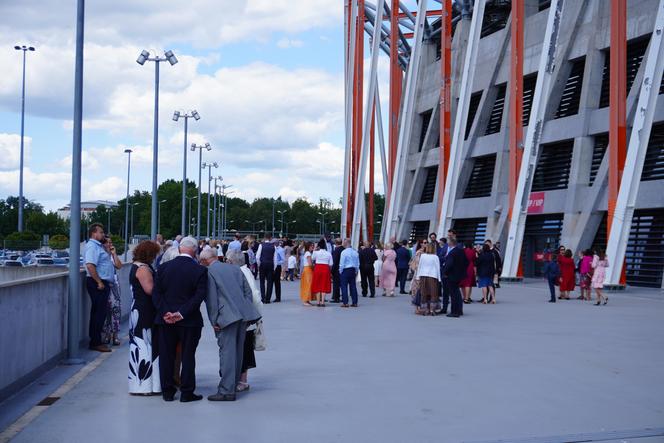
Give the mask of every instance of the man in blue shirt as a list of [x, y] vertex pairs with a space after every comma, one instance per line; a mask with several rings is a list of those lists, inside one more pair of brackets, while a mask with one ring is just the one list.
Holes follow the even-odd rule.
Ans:
[[356, 285], [356, 279], [360, 265], [358, 252], [353, 249], [349, 239], [345, 239], [343, 243], [343, 250], [340, 256], [339, 268], [341, 288], [342, 298], [342, 303], [341, 307], [348, 308], [348, 294], [349, 286], [352, 300], [352, 307], [358, 307], [358, 295]]
[[228, 250], [232, 250], [241, 251], [241, 240], [240, 242], [241, 237], [239, 233], [236, 232], [234, 237], [235, 237], [233, 241], [228, 244]]
[[287, 265], [285, 257], [285, 251], [283, 247], [283, 242], [279, 241], [275, 249], [275, 268], [273, 276], [274, 289], [275, 293], [275, 298], [274, 302], [281, 302], [281, 285], [280, 285], [282, 270]]
[[101, 336], [108, 309], [108, 301], [110, 290], [110, 284], [113, 280], [114, 274], [114, 267], [109, 254], [105, 251], [101, 242], [105, 237], [103, 225], [96, 223], [89, 227], [89, 240], [85, 245], [84, 259], [86, 271], [86, 288], [91, 300], [91, 307], [89, 325], [90, 349], [100, 352], [111, 352], [110, 348], [102, 344]]
[[408, 273], [410, 257], [410, 253], [407, 247], [407, 241], [403, 240], [402, 245], [395, 243], [396, 260], [397, 276], [397, 281], [399, 285], [400, 289], [400, 294], [406, 294], [405, 287]]

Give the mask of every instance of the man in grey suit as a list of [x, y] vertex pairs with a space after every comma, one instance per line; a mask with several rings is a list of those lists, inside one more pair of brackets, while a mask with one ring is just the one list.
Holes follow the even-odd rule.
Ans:
[[240, 379], [245, 338], [247, 325], [260, 320], [260, 315], [254, 307], [252, 299], [252, 292], [242, 272], [238, 266], [218, 261], [216, 251], [209, 249], [201, 252], [200, 262], [208, 267], [208, 290], [206, 305], [210, 321], [214, 329], [218, 341], [220, 362], [220, 380], [217, 393], [209, 396], [208, 401], [236, 401], [236, 387]]

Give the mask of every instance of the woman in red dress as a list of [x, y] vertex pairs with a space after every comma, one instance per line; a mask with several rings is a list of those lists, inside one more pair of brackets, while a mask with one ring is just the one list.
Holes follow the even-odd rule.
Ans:
[[314, 264], [313, 277], [311, 285], [311, 293], [316, 296], [318, 306], [325, 307], [325, 296], [331, 293], [331, 269], [333, 262], [332, 255], [327, 249], [327, 245], [325, 239], [321, 239], [318, 243], [318, 246], [312, 255], [312, 257]]
[[466, 277], [458, 283], [463, 295], [463, 302], [467, 304], [472, 302], [471, 296], [472, 288], [476, 285], [475, 270], [475, 261], [477, 257], [477, 254], [474, 248], [469, 245], [464, 250], [465, 255], [468, 262], [466, 273]]
[[559, 256], [558, 260], [560, 271], [560, 292], [559, 299], [563, 299], [570, 300], [569, 293], [575, 289], [575, 265], [571, 249], [567, 249], [564, 254]]

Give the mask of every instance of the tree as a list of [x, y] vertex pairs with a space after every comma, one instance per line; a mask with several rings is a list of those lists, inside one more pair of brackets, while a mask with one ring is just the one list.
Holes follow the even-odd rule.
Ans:
[[49, 247], [53, 249], [67, 249], [69, 246], [69, 239], [66, 235], [57, 234], [49, 238]]

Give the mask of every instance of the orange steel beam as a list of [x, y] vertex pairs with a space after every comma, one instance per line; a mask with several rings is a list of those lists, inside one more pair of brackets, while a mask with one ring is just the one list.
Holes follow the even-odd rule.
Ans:
[[446, 11], [442, 18], [441, 25], [441, 71], [440, 69], [441, 78], [440, 101], [439, 100], [440, 110], [439, 152], [438, 185], [437, 214], [441, 211], [446, 178], [448, 172], [451, 143], [450, 129], [451, 123], [451, 55], [452, 25], [451, 21], [452, 15], [452, 0], [443, 0], [442, 8]]
[[[442, 15], [442, 9], [440, 10], [429, 10], [426, 12], [426, 16], [429, 17], [436, 17]], [[402, 12], [398, 14], [398, 19], [403, 19], [408, 17], [409, 16], [405, 13]], [[383, 18], [384, 21], [391, 20], [391, 17], [384, 15]], [[411, 14], [416, 17], [417, 15], [417, 11], [415, 11], [411, 12]]]
[[[512, 221], [513, 206], [516, 193], [523, 152], [523, 63], [524, 41], [524, 22], [525, 18], [524, 3], [520, 1], [512, 1], [511, 42], [510, 75], [509, 133], [509, 181], [508, 185], [509, 197], [508, 219]], [[522, 265], [520, 261], [517, 272], [518, 278], [523, 276]]]
[[389, 204], [388, 197], [390, 195], [394, 171], [396, 163], [396, 158], [398, 139], [398, 122], [402, 88], [402, 72], [399, 66], [398, 59], [398, 18], [399, 0], [391, 0], [390, 65], [389, 124], [389, 130], [388, 173], [388, 177], [385, 178], [387, 184], [386, 201], [386, 205]]
[[359, 173], [359, 157], [362, 140], [363, 89], [364, 71], [364, 42], [365, 0], [358, 0], [358, 16], [355, 22], [356, 30], [356, 45], [355, 60], [353, 106], [353, 137], [351, 161], [350, 189], [351, 189], [349, 205], [347, 229], [347, 236], [351, 235], [353, 215], [355, 210], [354, 205], [354, 199], [357, 192], [364, 192], [361, 190], [357, 189], [357, 181]]
[[368, 207], [367, 216], [368, 214], [367, 227], [368, 241], [373, 241], [374, 237], [374, 195], [375, 191], [374, 187], [375, 183], [374, 179], [375, 167], [375, 105], [372, 110], [371, 130], [370, 137], [369, 167], [369, 184]]
[[[621, 180], [626, 158], [626, 27], [626, 0], [611, 0], [610, 58], [610, 81], [609, 140], [608, 207], [607, 240], [611, 234], [611, 222], [613, 218]], [[625, 275], [623, 262], [623, 274], [621, 278], [621, 284], [625, 284], [624, 280]]]

